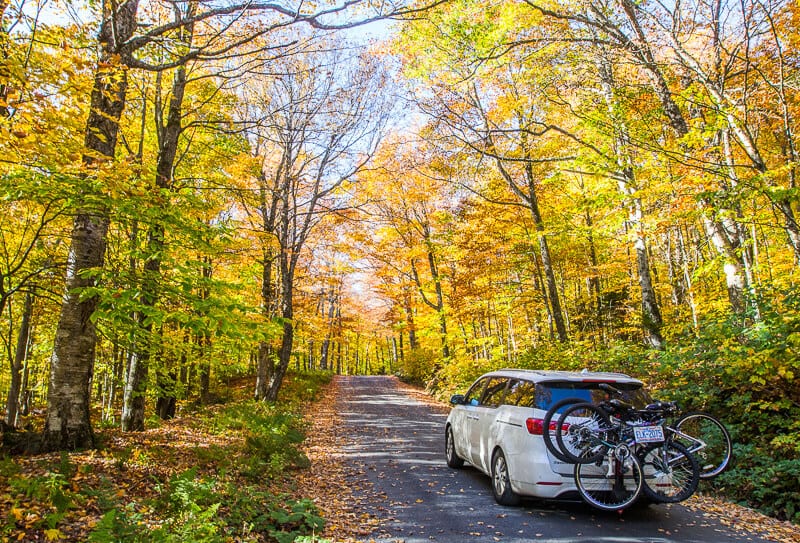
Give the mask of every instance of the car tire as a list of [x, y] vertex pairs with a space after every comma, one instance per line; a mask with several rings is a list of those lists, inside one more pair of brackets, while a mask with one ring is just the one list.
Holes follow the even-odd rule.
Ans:
[[452, 427], [448, 425], [445, 435], [445, 449], [447, 466], [454, 469], [461, 469], [464, 465], [464, 460], [458, 456], [455, 447], [454, 437]]
[[497, 503], [504, 506], [513, 506], [518, 505], [520, 501], [520, 497], [512, 490], [510, 482], [510, 474], [507, 461], [502, 450], [497, 448], [492, 458], [491, 470], [492, 476], [492, 489], [494, 497]]

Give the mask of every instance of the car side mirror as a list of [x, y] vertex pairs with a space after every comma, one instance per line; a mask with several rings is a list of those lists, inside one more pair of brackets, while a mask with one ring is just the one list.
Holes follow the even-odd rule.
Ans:
[[464, 403], [464, 395], [462, 394], [456, 394], [452, 396], [451, 395], [450, 402], [452, 405], [460, 405]]

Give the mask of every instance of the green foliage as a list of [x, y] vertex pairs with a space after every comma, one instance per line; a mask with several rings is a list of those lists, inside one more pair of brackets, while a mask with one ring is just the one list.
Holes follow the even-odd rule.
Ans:
[[736, 462], [731, 470], [722, 474], [714, 483], [717, 489], [744, 504], [752, 506], [769, 515], [796, 523], [800, 523], [800, 458], [779, 459], [769, 453], [769, 449], [754, 444], [736, 446], [734, 451]]
[[168, 543], [189, 541], [207, 543], [215, 543], [225, 541], [224, 530], [224, 521], [218, 513], [223, 496], [216, 493], [214, 481], [197, 477], [197, 468], [193, 468], [171, 478], [168, 484], [158, 487], [160, 494], [154, 501], [154, 507], [164, 512], [162, 525], [154, 530], [150, 530], [142, 521], [142, 516], [138, 511], [135, 503], [111, 509], [106, 512], [90, 534], [89, 541], [99, 543], [122, 541]]
[[309, 461], [305, 455], [293, 445], [303, 440], [302, 434], [291, 432], [287, 434], [275, 433], [258, 436], [249, 436], [246, 441], [246, 446], [249, 456], [245, 464], [242, 468], [242, 474], [253, 480], [258, 480], [266, 476], [271, 477], [277, 476], [289, 468], [303, 468], [309, 466]]
[[202, 467], [206, 466], [227, 467], [231, 461], [230, 457], [230, 452], [224, 447], [216, 445], [211, 445], [207, 447], [203, 446], [194, 447], [193, 453], [197, 460], [198, 465]]
[[158, 505], [165, 506], [167, 510], [173, 513], [179, 513], [197, 506], [213, 507], [215, 496], [214, 482], [198, 478], [198, 468], [194, 467], [184, 472], [173, 476], [167, 487], [157, 487], [162, 493], [163, 503]]
[[247, 456], [240, 468], [245, 476], [255, 480], [278, 475], [288, 468], [303, 467], [308, 466], [308, 459], [296, 446], [304, 440], [304, 421], [300, 415], [284, 411], [279, 407], [256, 401], [249, 401], [223, 411], [217, 421], [221, 426], [217, 431], [226, 432], [232, 430], [240, 432], [245, 437], [245, 452]]
[[91, 543], [134, 542], [175, 543], [188, 541], [210, 543], [234, 540], [243, 541], [261, 540], [261, 535], [280, 543], [294, 542], [297, 538], [320, 532], [324, 526], [324, 520], [318, 516], [316, 506], [308, 499], [296, 501], [282, 495], [276, 495], [258, 486], [243, 486], [233, 483], [220, 486], [217, 481], [198, 477], [197, 469], [193, 468], [171, 478], [168, 484], [159, 487], [160, 493], [152, 505], [165, 513], [162, 525], [152, 531], [143, 522], [143, 517], [134, 503], [107, 510], [88, 538]]
[[134, 502], [118, 509], [112, 509], [106, 512], [95, 526], [88, 539], [89, 543], [113, 543], [121, 541], [136, 543], [149, 541], [148, 536], [142, 532], [141, 527], [142, 515], [136, 512]]
[[43, 515], [41, 520], [37, 522], [38, 526], [54, 529], [66, 515], [67, 511], [77, 505], [78, 497], [69, 487], [69, 481], [63, 474], [49, 471], [46, 475], [38, 477], [15, 477], [8, 482], [13, 497], [24, 497], [30, 499], [35, 499], [50, 506], [52, 510]]
[[731, 319], [708, 320], [694, 339], [675, 345], [659, 357], [659, 371], [671, 395], [687, 408], [702, 408], [724, 415], [736, 429], [740, 439], [745, 442], [768, 442], [771, 447], [785, 455], [796, 457], [800, 456], [800, 426], [796, 422], [800, 416], [800, 394], [797, 387], [797, 378], [800, 374], [800, 315], [795, 292], [783, 295], [783, 303], [773, 308], [763, 308], [762, 321], [744, 326]]
[[10, 480], [19, 473], [21, 469], [19, 465], [13, 461], [11, 457], [0, 457], [0, 477]]
[[228, 498], [226, 502], [231, 509], [226, 520], [230, 529], [241, 529], [247, 533], [262, 533], [281, 543], [292, 543], [299, 537], [321, 532], [324, 527], [324, 521], [318, 514], [316, 506], [308, 498], [296, 501], [284, 496], [276, 496], [252, 486], [242, 488], [231, 486], [227, 492]]
[[309, 372], [294, 372], [290, 374], [289, 378], [284, 380], [281, 403], [285, 409], [294, 411], [300, 410], [302, 406], [314, 401], [317, 397], [318, 392], [321, 387], [331, 382], [333, 376], [333, 372], [314, 371]]
[[[252, 400], [244, 401], [229, 405], [205, 419], [202, 424], [216, 434], [234, 433], [244, 438], [243, 458], [237, 460], [236, 469], [253, 481], [277, 476], [289, 469], [307, 467], [309, 460], [297, 446], [305, 439], [306, 424], [302, 416], [298, 414], [299, 406], [313, 399], [322, 385], [330, 381], [331, 374], [299, 373], [293, 374], [287, 379], [282, 402], [278, 405]], [[223, 457], [223, 464], [226, 451], [212, 449], [197, 449], [201, 462], [211, 462]]]
[[[325, 525], [311, 500], [295, 500], [288, 496], [273, 493], [265, 482], [289, 468], [307, 464], [308, 460], [296, 446], [303, 440], [304, 423], [297, 413], [301, 404], [315, 397], [320, 386], [330, 380], [330, 374], [289, 374], [283, 402], [280, 406], [247, 400], [208, 410], [200, 423], [204, 430], [211, 429], [215, 434], [244, 435], [244, 445], [194, 447], [193, 452], [197, 460], [195, 466], [156, 486], [157, 494], [144, 502], [124, 504], [110, 481], [99, 490], [91, 491], [97, 503], [105, 512], [88, 539], [93, 543], [130, 542], [166, 543], [177, 542], [267, 541], [288, 542], [300, 541], [327, 543], [314, 537]], [[123, 449], [118, 460], [125, 467], [144, 453]], [[157, 512], [160, 525], [152, 529], [153, 520], [149, 512]], [[243, 484], [239, 474], [252, 480], [254, 484]]]
[[270, 536], [280, 543], [293, 543], [297, 538], [298, 534], [305, 534], [318, 532], [322, 530], [324, 526], [324, 521], [317, 515], [315, 506], [311, 500], [305, 499], [288, 504], [288, 509], [282, 508], [275, 509], [271, 514], [271, 517], [277, 527], [269, 532]]
[[676, 400], [686, 409], [704, 409], [718, 416], [727, 424], [736, 443], [734, 467], [717, 480], [715, 487], [721, 492], [771, 515], [797, 522], [800, 518], [800, 494], [797, 490], [800, 479], [800, 390], [797, 385], [800, 368], [800, 293], [793, 289], [772, 298], [779, 301], [773, 304], [762, 303], [760, 321], [743, 323], [741, 319], [725, 318], [707, 319], [697, 335], [685, 333], [685, 340], [672, 346], [658, 357], [656, 367], [664, 394]]

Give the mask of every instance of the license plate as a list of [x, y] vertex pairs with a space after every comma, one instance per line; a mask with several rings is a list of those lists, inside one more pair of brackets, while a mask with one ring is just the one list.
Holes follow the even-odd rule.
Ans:
[[664, 442], [664, 436], [663, 427], [659, 426], [643, 426], [639, 427], [634, 427], [634, 438], [637, 443], [649, 443]]

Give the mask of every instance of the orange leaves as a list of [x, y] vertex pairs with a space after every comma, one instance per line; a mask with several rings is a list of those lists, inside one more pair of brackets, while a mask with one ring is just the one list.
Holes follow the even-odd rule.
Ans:
[[696, 494], [685, 503], [689, 508], [702, 513], [705, 518], [717, 520], [723, 524], [745, 533], [757, 533], [779, 543], [796, 543], [798, 539], [798, 527], [787, 521], [781, 521], [766, 516], [751, 509], [709, 496]]

